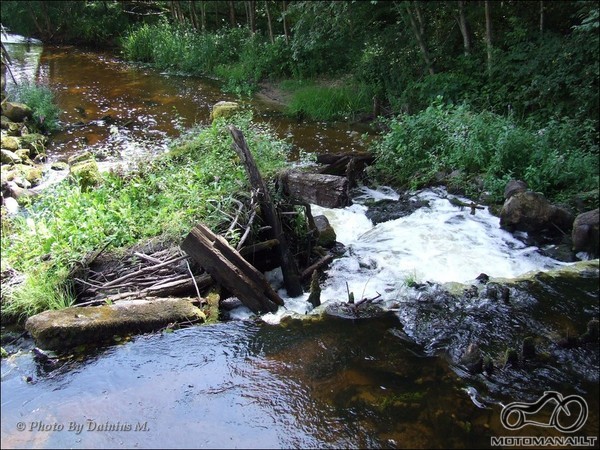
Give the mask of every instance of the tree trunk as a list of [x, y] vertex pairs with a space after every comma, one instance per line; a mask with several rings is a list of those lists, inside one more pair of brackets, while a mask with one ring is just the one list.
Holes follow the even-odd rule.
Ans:
[[201, 29], [203, 32], [206, 31], [206, 3], [204, 2], [199, 2], [200, 6], [201, 18]]
[[192, 23], [192, 25], [197, 31], [200, 27], [200, 24], [199, 24], [197, 15], [196, 10], [196, 6], [194, 1], [190, 1], [189, 4], [190, 15]]
[[492, 68], [492, 33], [491, 12], [491, 8], [489, 0], [485, 0], [484, 5], [485, 3], [486, 35], [487, 59], [487, 69], [489, 75]]
[[230, 125], [229, 129], [234, 141], [234, 148], [244, 165], [253, 190], [257, 191], [260, 197], [260, 207], [264, 218], [266, 222], [271, 228], [272, 238], [280, 241], [277, 250], [280, 259], [285, 286], [289, 296], [294, 297], [301, 295], [303, 292], [298, 269], [295, 261], [289, 250], [286, 238], [277, 212], [271, 200], [269, 192], [259, 172], [241, 131]]
[[248, 25], [250, 29], [253, 34], [256, 32], [256, 26], [255, 22], [256, 10], [256, 0], [249, 0], [248, 2], [247, 0], [248, 8]]
[[414, 1], [405, 3], [406, 12], [412, 29], [418, 44], [427, 69], [431, 76], [435, 73], [426, 43], [424, 29], [424, 22], [418, 2]]
[[539, 28], [540, 34], [543, 34], [544, 30], [544, 1], [542, 0], [540, 0], [540, 5]]
[[264, 1], [266, 14], [267, 15], [269, 36], [271, 44], [274, 44], [274, 37], [273, 33], [271, 17], [268, 5], [268, 1], [266, 0]]
[[230, 25], [232, 28], [236, 26], [236, 22], [235, 5], [234, 1], [230, 1], [232, 0], [228, 1], [229, 9], [229, 15]]
[[287, 21], [286, 17], [287, 13], [287, 1], [283, 0], [282, 5], [282, 18], [284, 34], [286, 44], [289, 44], [289, 35], [287, 25]]
[[459, 13], [459, 17], [458, 21], [460, 30], [463, 38], [463, 43], [464, 53], [466, 57], [471, 53], [471, 42], [469, 30], [468, 23], [466, 19], [464, 8], [464, 0], [459, 0], [458, 3]]

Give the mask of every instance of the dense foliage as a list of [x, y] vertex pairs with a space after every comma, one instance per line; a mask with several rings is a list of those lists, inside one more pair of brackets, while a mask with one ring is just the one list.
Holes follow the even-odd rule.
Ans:
[[366, 88], [387, 113], [416, 112], [424, 109], [440, 95], [446, 103], [468, 102], [478, 110], [490, 110], [502, 115], [510, 112], [517, 120], [534, 119], [543, 127], [547, 120], [559, 117], [598, 120], [599, 36], [599, 7], [596, 1], [543, 0], [539, 2], [393, 1], [216, 1], [206, 2], [180, 1], [70, 1], [56, 2], [7, 0], [1, 3], [3, 23], [14, 31], [52, 41], [92, 43], [98, 45], [120, 42], [125, 56], [131, 59], [155, 64], [163, 69], [215, 76], [224, 79], [226, 88], [240, 94], [253, 92], [261, 80], [287, 78], [343, 78]]
[[[236, 210], [234, 198], [248, 191], [245, 173], [231, 145], [232, 141], [223, 121], [216, 121], [203, 130], [195, 129], [175, 143], [169, 154], [150, 162], [140, 162], [136, 171], [126, 173], [112, 172], [104, 174], [104, 184], [93, 190], [82, 190], [74, 180], [63, 182], [46, 191], [28, 209], [28, 214], [2, 220], [2, 273], [9, 268], [25, 275], [25, 280], [13, 292], [3, 287], [3, 316], [27, 316], [48, 309], [63, 307], [74, 301], [69, 286], [68, 273], [86, 253], [108, 244], [108, 251], [132, 245], [141, 240], [159, 236], [165, 240], [179, 243], [199, 220], [216, 230], [228, 220], [225, 215]], [[248, 115], [240, 115], [234, 122], [244, 133], [259, 167], [265, 175], [271, 174], [285, 163], [289, 148], [288, 144], [275, 138], [268, 130], [254, 125]], [[230, 241], [235, 242], [240, 236], [228, 235]]]
[[[483, 194], [495, 200], [502, 200], [505, 184], [512, 178], [523, 179], [534, 190], [545, 193], [552, 200], [573, 203], [573, 196], [599, 186], [599, 172], [598, 147], [595, 141], [593, 124], [587, 129], [578, 128], [571, 120], [552, 120], [544, 128], [528, 128], [518, 124], [513, 118], [498, 115], [491, 112], [475, 112], [467, 105], [453, 106], [435, 102], [422, 112], [412, 115], [404, 114], [386, 122], [390, 130], [375, 147], [377, 173], [384, 182], [407, 187], [416, 188], [433, 183], [443, 174], [459, 171], [459, 175], [452, 181], [471, 188], [470, 195], [476, 198]], [[475, 177], [482, 177], [481, 183], [473, 182]], [[588, 206], [598, 207], [596, 190], [596, 204]]]

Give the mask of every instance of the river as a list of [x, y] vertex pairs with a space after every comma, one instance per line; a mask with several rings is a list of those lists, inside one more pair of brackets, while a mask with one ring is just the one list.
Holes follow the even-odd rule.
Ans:
[[[500, 229], [497, 218], [482, 210], [473, 215], [448, 203], [444, 190], [427, 190], [413, 194], [429, 204], [409, 216], [375, 225], [365, 216], [369, 200], [398, 198], [393, 189], [356, 190], [353, 205], [344, 209], [314, 209], [328, 216], [346, 250], [329, 268], [322, 292], [323, 309], [347, 298], [348, 290], [360, 298], [376, 298], [387, 313], [371, 318], [340, 314], [340, 308], [320, 321], [304, 296], [289, 300], [277, 313], [256, 317], [243, 307], [231, 312], [232, 321], [134, 337], [95, 351], [67, 356], [50, 365], [39, 362], [28, 348], [2, 360], [1, 448], [486, 448], [512, 445], [498, 438], [578, 437], [597, 447], [599, 412], [598, 342], [562, 342], [566, 337], [582, 335], [591, 319], [598, 319], [598, 260], [569, 265], [553, 260]], [[70, 48], [29, 46], [22, 60], [33, 61], [29, 52], [37, 51], [37, 78], [55, 89], [67, 130], [53, 138], [49, 157], [58, 159], [90, 147], [111, 163], [164, 151], [168, 140], [195, 123], [206, 123], [211, 104], [232, 98], [219, 92], [217, 81], [166, 75], [126, 64], [112, 55]], [[363, 150], [357, 135], [364, 131], [345, 124], [300, 123], [283, 117], [277, 105], [258, 101], [251, 103], [257, 120], [269, 122], [281, 136], [291, 139], [298, 151], [319, 152]], [[535, 403], [549, 390], [571, 400], [568, 417], [550, 400], [541, 413], [541, 424], [550, 424], [552, 411], [558, 412], [563, 425], [585, 413], [584, 425], [573, 433], [563, 433], [560, 428], [532, 424], [510, 431], [501, 420], [502, 406], [515, 402]], [[474, 342], [493, 363], [494, 371], [470, 374], [459, 359]], [[505, 364], [506, 348], [520, 349], [526, 336], [534, 339], [537, 355], [514, 364]], [[492, 296], [489, 286], [507, 282], [509, 297], [504, 300]], [[491, 276], [491, 284], [485, 287], [475, 279], [482, 271]], [[473, 285], [478, 288], [477, 296], [463, 296], [461, 291]]]

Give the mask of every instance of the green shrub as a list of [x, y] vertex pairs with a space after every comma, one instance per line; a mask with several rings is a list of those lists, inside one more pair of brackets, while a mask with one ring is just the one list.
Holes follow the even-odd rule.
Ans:
[[550, 121], [543, 129], [518, 125], [513, 119], [488, 112], [475, 113], [466, 105], [455, 106], [445, 105], [438, 101], [422, 112], [412, 115], [403, 115], [385, 122], [390, 129], [373, 147], [376, 157], [376, 172], [382, 181], [404, 187], [418, 188], [434, 182], [439, 172], [463, 171], [466, 179], [483, 175], [485, 190], [489, 191], [496, 200], [501, 200], [505, 183], [511, 178], [520, 178], [527, 182], [531, 189], [542, 192], [553, 200], [566, 201], [576, 194], [597, 188], [599, 167], [597, 142], [593, 124], [583, 127], [568, 119]]
[[54, 98], [54, 94], [49, 87], [42, 85], [37, 85], [30, 83], [22, 83], [14, 88], [10, 93], [10, 97], [16, 101], [21, 102], [29, 106], [33, 111], [33, 117], [35, 125], [40, 131], [47, 132], [52, 132], [57, 131], [60, 127], [59, 121], [60, 109], [55, 102]]

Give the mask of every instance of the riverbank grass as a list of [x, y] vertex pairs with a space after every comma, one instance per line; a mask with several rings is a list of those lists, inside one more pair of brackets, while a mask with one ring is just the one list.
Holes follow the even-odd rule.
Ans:
[[[191, 130], [183, 137], [174, 142], [170, 152], [152, 161], [139, 162], [134, 170], [126, 172], [116, 170], [103, 174], [103, 184], [92, 190], [84, 191], [74, 182], [67, 180], [43, 192], [24, 214], [11, 218], [4, 218], [1, 242], [3, 275], [12, 273], [11, 289], [3, 289], [8, 282], [3, 277], [2, 307], [3, 319], [24, 319], [36, 313], [49, 309], [57, 309], [70, 305], [74, 300], [69, 274], [88, 253], [106, 246], [106, 251], [118, 251], [139, 242], [158, 236], [169, 242], [180, 242], [194, 225], [200, 221], [217, 231], [227, 227], [237, 208], [236, 197], [247, 195], [248, 185], [244, 169], [231, 145], [231, 139], [224, 120], [216, 120], [209, 127]], [[245, 113], [230, 119], [244, 134], [262, 173], [266, 178], [285, 165], [289, 149], [289, 144], [274, 137], [268, 129], [253, 123], [249, 114]], [[227, 235], [234, 244], [239, 236]]]

